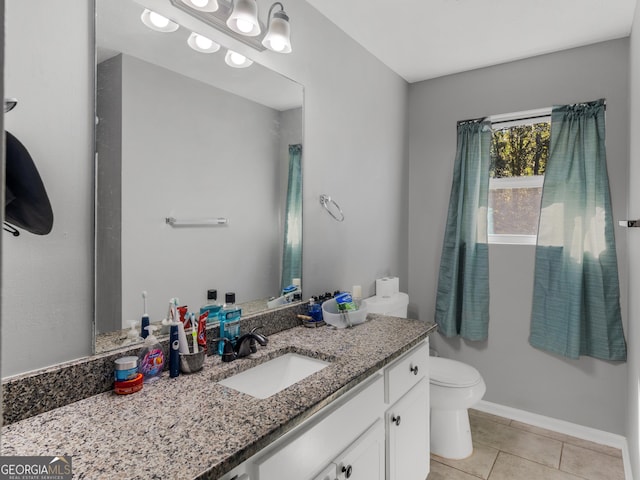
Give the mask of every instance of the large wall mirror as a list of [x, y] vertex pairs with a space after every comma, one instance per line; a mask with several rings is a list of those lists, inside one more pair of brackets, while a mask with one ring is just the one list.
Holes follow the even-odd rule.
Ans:
[[[303, 87], [255, 63], [246, 69], [229, 68], [224, 62], [225, 46], [211, 55], [192, 50], [187, 43], [190, 31], [183, 27], [170, 34], [151, 31], [141, 23], [141, 12], [151, 3], [173, 10], [170, 0], [96, 0], [96, 4], [74, 0], [6, 0], [5, 94], [18, 100], [17, 106], [5, 116], [5, 128], [19, 139], [32, 155], [54, 209], [53, 230], [45, 236], [23, 231], [18, 238], [4, 232], [2, 255], [2, 377], [6, 377], [85, 356], [92, 352], [95, 309], [96, 353], [121, 345], [122, 329], [143, 314], [142, 290], [148, 293], [148, 312], [153, 323], [165, 317], [169, 298], [175, 297], [195, 311], [205, 302], [207, 289], [217, 289], [221, 301], [226, 291], [235, 291], [238, 303], [265, 308], [264, 299], [280, 293], [284, 216], [288, 176], [289, 144], [302, 144]], [[215, 227], [171, 227], [164, 218], [205, 220], [225, 216], [229, 224]], [[98, 189], [94, 192], [94, 130], [100, 152], [97, 163]], [[94, 242], [96, 249], [96, 280], [97, 300], [94, 306]], [[94, 239], [94, 195], [96, 199], [96, 232]], [[97, 101], [99, 122], [97, 126], [94, 105]], [[94, 60], [94, 20], [97, 64]], [[97, 88], [94, 93], [94, 68]]]
[[[215, 53], [200, 53], [187, 45], [191, 30], [183, 27], [169, 34], [151, 30], [140, 21], [145, 2], [126, 0], [97, 0], [96, 23], [97, 68], [97, 220], [96, 257], [96, 352], [116, 347], [126, 338], [126, 329], [144, 313], [142, 292], [146, 292], [148, 313], [153, 323], [166, 317], [169, 299], [176, 297], [193, 312], [206, 302], [208, 289], [217, 289], [219, 301], [224, 302], [224, 292], [236, 292], [236, 301], [252, 311], [266, 308], [266, 300], [280, 293], [286, 203], [291, 145], [302, 145], [302, 86], [258, 64], [236, 69], [225, 64], [225, 46]], [[167, 217], [188, 225], [169, 224]]]

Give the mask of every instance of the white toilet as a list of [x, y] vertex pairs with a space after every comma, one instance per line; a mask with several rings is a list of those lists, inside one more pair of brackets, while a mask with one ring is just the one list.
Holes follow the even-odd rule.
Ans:
[[486, 391], [486, 385], [480, 374], [475, 368], [458, 361], [437, 357], [430, 357], [430, 396], [431, 410], [430, 414], [431, 422], [430, 428], [431, 452], [439, 456], [450, 459], [463, 459], [469, 457], [473, 452], [472, 441], [468, 413], [468, 409], [480, 401]]

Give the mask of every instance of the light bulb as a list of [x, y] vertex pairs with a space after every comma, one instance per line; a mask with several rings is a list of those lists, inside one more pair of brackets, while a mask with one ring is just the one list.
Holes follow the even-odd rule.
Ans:
[[241, 54], [231, 50], [228, 50], [225, 56], [225, 63], [230, 66], [236, 68], [244, 68], [249, 67], [254, 62]]
[[187, 40], [187, 44], [193, 49], [201, 53], [212, 53], [216, 52], [220, 49], [220, 45], [215, 42], [209, 38], [194, 32], [192, 32], [189, 36]]
[[190, 8], [200, 11], [207, 12], [213, 12], [219, 9], [218, 0], [182, 0], [182, 2]]
[[244, 19], [237, 19], [236, 23], [238, 30], [239, 30], [244, 33], [249, 33], [253, 29], [253, 25], [251, 22]]
[[241, 65], [246, 61], [246, 57], [243, 55], [236, 52], [232, 52], [230, 56], [232, 62], [237, 65]]
[[145, 25], [153, 30], [167, 33], [176, 31], [179, 27], [177, 23], [162, 15], [148, 9], [144, 9], [143, 13], [141, 15], [141, 20]]
[[169, 19], [155, 12], [151, 11], [149, 14], [149, 19], [153, 25], [154, 25], [159, 28], [166, 28], [169, 24]]
[[201, 35], [196, 35], [195, 40], [196, 45], [203, 50], [207, 50], [211, 48], [214, 42], [210, 39]]
[[277, 52], [280, 52], [284, 50], [286, 43], [284, 39], [280, 37], [275, 37], [271, 39], [271, 49]]

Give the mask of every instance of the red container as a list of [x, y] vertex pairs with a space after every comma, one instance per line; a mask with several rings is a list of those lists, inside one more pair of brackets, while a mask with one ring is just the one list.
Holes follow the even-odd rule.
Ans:
[[117, 394], [129, 394], [134, 393], [142, 389], [143, 385], [143, 374], [139, 373], [134, 379], [123, 381], [118, 381], [114, 382], [114, 392]]

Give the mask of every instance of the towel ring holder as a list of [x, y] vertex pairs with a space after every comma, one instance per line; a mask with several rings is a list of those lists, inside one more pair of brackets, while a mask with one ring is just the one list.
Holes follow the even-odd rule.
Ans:
[[324, 194], [320, 194], [320, 203], [335, 220], [339, 222], [343, 222], [345, 217], [343, 212], [339, 205], [328, 195]]

